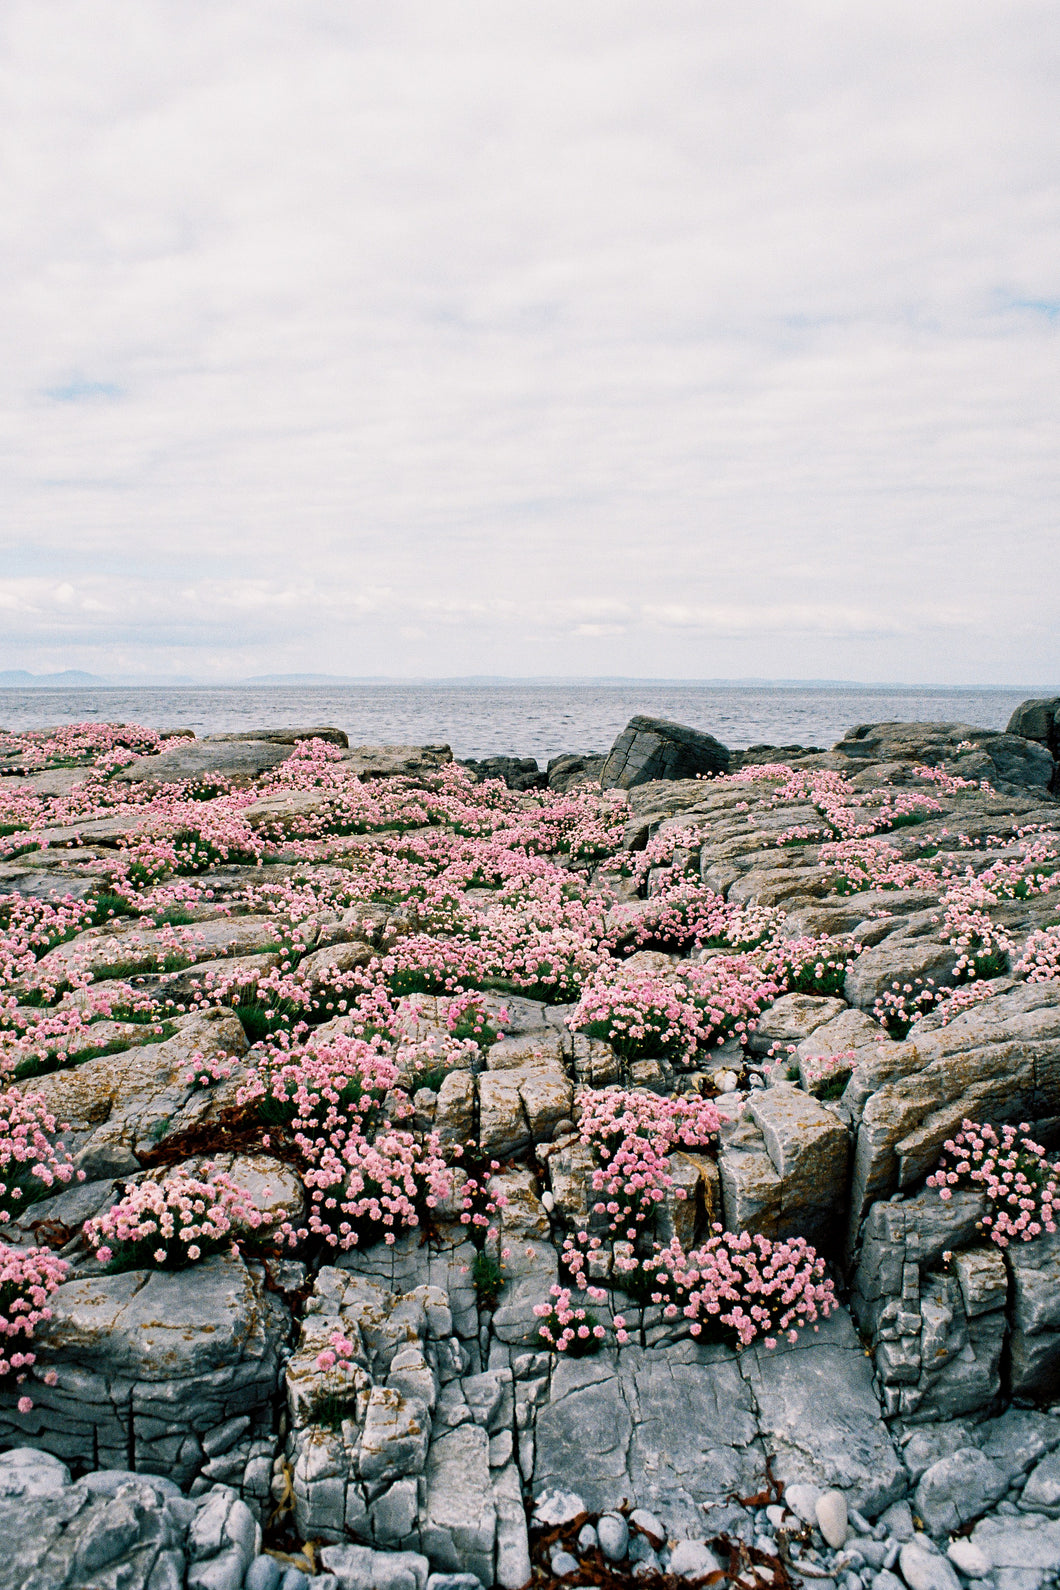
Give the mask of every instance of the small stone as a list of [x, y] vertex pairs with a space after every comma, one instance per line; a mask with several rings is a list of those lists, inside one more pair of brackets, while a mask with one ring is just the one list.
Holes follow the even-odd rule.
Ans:
[[947, 1559], [939, 1554], [929, 1551], [917, 1541], [909, 1541], [902, 1547], [899, 1559], [901, 1572], [910, 1590], [960, 1590], [960, 1583], [953, 1567]]
[[715, 1556], [700, 1540], [680, 1540], [675, 1545], [670, 1555], [668, 1571], [672, 1576], [695, 1579], [720, 1570], [722, 1566]]
[[579, 1565], [577, 1559], [569, 1552], [563, 1549], [555, 1549], [551, 1557], [551, 1569], [554, 1577], [562, 1577], [579, 1571]]
[[247, 1571], [244, 1582], [245, 1590], [277, 1590], [281, 1579], [281, 1568], [274, 1558], [262, 1553], [253, 1559]]
[[991, 1562], [983, 1551], [968, 1538], [958, 1538], [950, 1543], [947, 1549], [947, 1555], [957, 1568], [968, 1577], [977, 1578], [986, 1576], [991, 1571]]
[[755, 1535], [754, 1544], [755, 1549], [767, 1555], [776, 1555], [776, 1541], [771, 1537], [763, 1534]]
[[575, 1493], [556, 1490], [544, 1494], [537, 1500], [533, 1514], [533, 1522], [549, 1528], [558, 1527], [571, 1522], [577, 1517], [588, 1510], [583, 1499]]
[[804, 1523], [811, 1525], [816, 1524], [816, 1506], [819, 1499], [824, 1493], [820, 1487], [807, 1483], [797, 1483], [785, 1487], [785, 1500], [787, 1504]]
[[891, 1505], [880, 1516], [879, 1523], [886, 1529], [888, 1536], [900, 1542], [913, 1540], [915, 1532], [911, 1509], [907, 1501], [902, 1500]]
[[580, 1530], [577, 1542], [579, 1550], [586, 1553], [596, 1548], [599, 1544], [597, 1532], [592, 1524], [586, 1523]]
[[555, 1199], [554, 1195], [551, 1191], [546, 1189], [540, 1196], [540, 1203], [547, 1213], [553, 1213], [555, 1206]]
[[885, 1568], [876, 1577], [874, 1583], [874, 1590], [904, 1590], [903, 1582], [897, 1575]]
[[617, 1562], [622, 1560], [626, 1555], [629, 1545], [630, 1531], [625, 1518], [618, 1514], [611, 1513], [601, 1516], [597, 1525], [597, 1532], [601, 1551], [610, 1561]]
[[300, 1569], [290, 1566], [285, 1571], [279, 1585], [279, 1590], [307, 1590], [309, 1582], [308, 1576]]
[[629, 1524], [647, 1536], [652, 1545], [656, 1547], [660, 1546], [665, 1542], [666, 1532], [655, 1515], [645, 1509], [637, 1508], [629, 1516]]
[[835, 1549], [840, 1549], [846, 1542], [848, 1531], [848, 1519], [846, 1498], [842, 1492], [834, 1489], [824, 1492], [818, 1499], [815, 1506], [816, 1521], [826, 1542]]

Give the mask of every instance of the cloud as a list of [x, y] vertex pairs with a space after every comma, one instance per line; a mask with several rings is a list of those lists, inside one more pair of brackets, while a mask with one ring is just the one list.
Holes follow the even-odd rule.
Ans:
[[163, 657], [196, 650], [235, 672], [272, 671], [276, 645], [290, 667], [315, 671], [764, 673], [1022, 681], [1060, 673], [1060, 641], [1038, 594], [1056, 585], [1058, 472], [1055, 73], [1060, 17], [1044, 0], [848, 9], [817, 0], [707, 12], [689, 0], [584, 0], [583, 4], [403, 0], [386, 7], [278, 0], [95, 0], [12, 0], [0, 23], [9, 156], [0, 180], [8, 313], [0, 337], [0, 563], [25, 583], [6, 586], [4, 666], [108, 666], [118, 654], [160, 672]]

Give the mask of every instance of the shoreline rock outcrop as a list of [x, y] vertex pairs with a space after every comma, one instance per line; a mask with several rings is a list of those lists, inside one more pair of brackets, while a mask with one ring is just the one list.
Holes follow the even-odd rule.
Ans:
[[[1047, 1590], [1060, 1556], [1060, 1178], [1060, 814], [1048, 703], [1026, 703], [1004, 734], [951, 724], [859, 726], [829, 751], [731, 751], [697, 731], [635, 718], [608, 756], [454, 764], [448, 747], [351, 747], [342, 731], [313, 729], [165, 740], [145, 729], [5, 738], [0, 786], [0, 1198], [4, 1275], [0, 1299], [0, 1512], [18, 1537], [0, 1584], [169, 1590], [453, 1590], [561, 1582], [867, 1590]], [[31, 1330], [18, 1286], [43, 1265]]]

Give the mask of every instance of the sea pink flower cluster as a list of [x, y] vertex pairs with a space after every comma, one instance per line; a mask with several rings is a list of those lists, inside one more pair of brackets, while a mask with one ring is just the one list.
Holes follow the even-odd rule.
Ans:
[[[602, 1091], [580, 1090], [576, 1097], [577, 1121], [582, 1143], [590, 1147], [597, 1164], [592, 1176], [592, 1191], [604, 1195], [594, 1206], [594, 1213], [607, 1216], [610, 1229], [634, 1240], [674, 1184], [668, 1157], [676, 1147], [702, 1148], [715, 1146], [722, 1120], [714, 1103], [697, 1095], [659, 1096], [651, 1093], [611, 1088]], [[573, 1266], [579, 1263], [578, 1249], [571, 1247]]]
[[[13, 1345], [18, 1338], [31, 1339], [37, 1326], [53, 1317], [47, 1300], [67, 1277], [69, 1264], [45, 1248], [12, 1248], [0, 1241], [0, 1378], [13, 1374], [19, 1384], [26, 1380], [26, 1372], [35, 1361], [35, 1353]], [[21, 1413], [29, 1412], [33, 1401], [27, 1396], [19, 1399], [18, 1408]], [[53, 1372], [44, 1379], [52, 1385], [56, 1378]]]
[[585, 988], [570, 1020], [574, 1027], [608, 1043], [627, 1061], [654, 1055], [674, 1061], [691, 1059], [704, 1033], [699, 1011], [687, 988], [650, 972], [621, 967]]
[[847, 936], [805, 935], [793, 940], [778, 940], [763, 949], [758, 958], [763, 968], [783, 990], [816, 995], [841, 995], [847, 966], [860, 952], [860, 947]]
[[1029, 983], [1060, 982], [1060, 925], [1034, 931], [1029, 935], [1022, 954], [1013, 967], [1015, 975], [1025, 977]]
[[[137, 725], [118, 725], [98, 723], [78, 723], [41, 731], [23, 731], [17, 734], [0, 733], [0, 754], [19, 756], [18, 767], [20, 772], [36, 772], [55, 765], [90, 764], [104, 771], [124, 764], [135, 755], [151, 754], [161, 749], [163, 743], [156, 731]], [[118, 752], [127, 753], [120, 761], [115, 758]]]
[[370, 1139], [352, 1125], [347, 1130], [332, 1132], [332, 1140], [301, 1138], [308, 1164], [302, 1175], [312, 1201], [306, 1228], [289, 1234], [297, 1241], [310, 1235], [344, 1251], [360, 1243], [382, 1239], [392, 1245], [398, 1230], [418, 1227], [422, 1210], [430, 1210], [449, 1195], [452, 1185], [451, 1171], [442, 1157], [436, 1133], [419, 1140], [409, 1131], [392, 1126], [380, 1130]]
[[[54, 1135], [66, 1129], [58, 1124], [43, 1095], [11, 1088], [0, 1092], [0, 1222], [6, 1222], [59, 1185], [67, 1184], [75, 1175], [73, 1163], [63, 1144], [53, 1142]], [[76, 1174], [78, 1180], [86, 1179], [82, 1170]]]
[[794, 1343], [800, 1327], [827, 1317], [837, 1305], [832, 1281], [825, 1277], [824, 1262], [801, 1236], [774, 1243], [761, 1235], [728, 1233], [716, 1224], [711, 1236], [699, 1247], [686, 1254], [675, 1238], [643, 1265], [646, 1283], [654, 1283], [652, 1301], [663, 1306], [663, 1318], [676, 1319], [680, 1314], [691, 1321], [690, 1334], [697, 1337], [721, 1327], [725, 1334], [735, 1336], [738, 1347], [746, 1347], [760, 1337], [767, 1348], [774, 1348], [782, 1332]]
[[683, 879], [650, 895], [649, 910], [639, 915], [631, 926], [634, 943], [676, 949], [714, 947], [742, 950], [754, 948], [773, 935], [780, 920], [780, 913], [769, 907], [732, 904], [697, 881]]
[[215, 1167], [207, 1165], [205, 1176], [196, 1177], [181, 1169], [159, 1182], [148, 1180], [126, 1185], [123, 1198], [105, 1213], [84, 1223], [84, 1237], [104, 1264], [117, 1260], [130, 1269], [154, 1265], [170, 1269], [182, 1268], [224, 1248], [238, 1253], [240, 1240], [272, 1223], [272, 1217], [258, 1209], [248, 1191]]
[[819, 864], [833, 873], [837, 893], [849, 894], [865, 890], [892, 890], [913, 888], [938, 890], [938, 876], [918, 863], [905, 860], [899, 850], [885, 839], [869, 835], [825, 844], [820, 847]]
[[[541, 1322], [538, 1329], [538, 1338], [542, 1345], [570, 1357], [583, 1356], [598, 1350], [606, 1335], [605, 1328], [582, 1303], [575, 1303], [570, 1289], [554, 1283], [550, 1289], [551, 1302], [544, 1302], [534, 1306], [533, 1312]], [[603, 1289], [588, 1287], [585, 1294], [593, 1301], [602, 1303], [607, 1298]]]
[[1055, 1233], [1060, 1209], [1060, 1164], [1047, 1161], [1044, 1147], [1028, 1137], [1029, 1123], [1004, 1124], [999, 1132], [990, 1124], [979, 1124], [965, 1118], [959, 1133], [944, 1143], [940, 1168], [927, 1178], [927, 1185], [937, 1188], [942, 1199], [951, 1199], [954, 1187], [977, 1186], [985, 1192], [990, 1210], [979, 1224], [994, 1243], [1004, 1249], [1014, 1240], [1028, 1242], [1043, 1233]]

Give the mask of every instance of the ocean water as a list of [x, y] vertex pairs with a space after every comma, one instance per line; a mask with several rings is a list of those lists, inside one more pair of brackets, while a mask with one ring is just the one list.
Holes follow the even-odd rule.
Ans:
[[958, 721], [984, 728], [1003, 729], [1016, 705], [1030, 692], [996, 689], [974, 689], [658, 684], [388, 684], [207, 687], [104, 687], [0, 689], [0, 728], [19, 730], [87, 720], [139, 723], [154, 728], [189, 727], [198, 735], [283, 726], [330, 725], [347, 731], [351, 744], [448, 743], [458, 758], [512, 755], [535, 757], [541, 765], [562, 752], [605, 752], [633, 713], [660, 715], [708, 732], [733, 749], [757, 744], [830, 746], [854, 725], [887, 721]]

